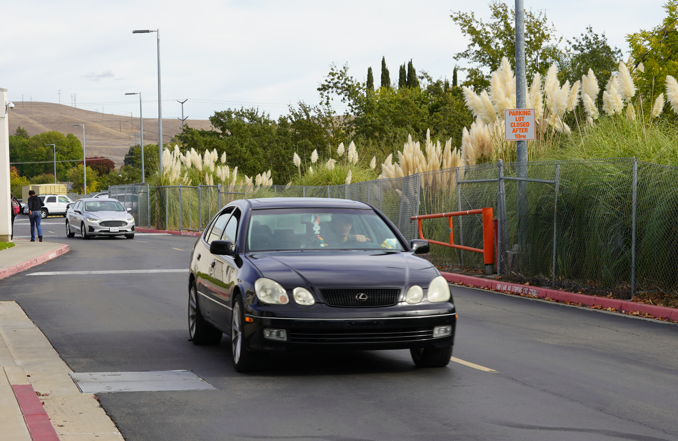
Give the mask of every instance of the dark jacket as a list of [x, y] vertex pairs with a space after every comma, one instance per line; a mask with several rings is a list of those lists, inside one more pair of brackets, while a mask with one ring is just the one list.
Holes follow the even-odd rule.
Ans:
[[42, 206], [44, 206], [44, 205], [43, 201], [36, 195], [34, 195], [29, 197], [27, 203], [30, 211], [37, 212], [41, 210]]

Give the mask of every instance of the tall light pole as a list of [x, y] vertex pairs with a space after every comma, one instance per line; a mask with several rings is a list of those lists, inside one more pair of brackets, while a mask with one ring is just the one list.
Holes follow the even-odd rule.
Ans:
[[182, 112], [182, 118], [179, 119], [182, 121], [182, 132], [184, 128], [184, 122], [188, 117], [189, 116], [184, 117], [184, 106], [183, 108], [184, 103], [188, 101], [188, 99], [183, 100], [185, 101], [176, 100], [181, 104]]
[[[526, 86], [525, 63], [524, 15], [524, 9], [523, 0], [515, 0], [515, 48], [516, 70], [515, 74], [516, 78], [516, 109], [522, 109], [526, 107]], [[528, 189], [527, 181], [517, 181], [518, 236], [521, 249], [521, 253], [525, 253], [525, 248], [527, 240], [528, 222], [528, 197], [527, 193]], [[518, 178], [528, 179], [528, 164], [527, 141], [516, 141], [516, 148], [518, 168], [517, 172]]]
[[84, 187], [83, 192], [85, 196], [87, 195], [86, 174], [86, 156], [85, 135], [85, 125], [83, 124], [74, 124], [71, 126], [80, 126], [82, 127], [83, 139], [83, 163], [84, 183]]
[[151, 33], [155, 32], [157, 35], [157, 55], [158, 77], [158, 121], [159, 141], [158, 145], [159, 151], [159, 162], [158, 160], [159, 173], [162, 174], [163, 164], [162, 165], [163, 148], [162, 125], [162, 110], [161, 87], [161, 75], [160, 52], [160, 44], [159, 29], [155, 30], [133, 30], [133, 34], [140, 33]]
[[56, 151], [55, 144], [45, 144], [45, 146], [53, 146], [54, 151], [53, 149], [54, 168], [54, 183], [57, 184], [56, 169]]
[[145, 183], [145, 177], [144, 154], [143, 131], [142, 101], [142, 96], [141, 91], [137, 93], [125, 93], [125, 95], [139, 95], [140, 109], [140, 137], [141, 159], [142, 183]]

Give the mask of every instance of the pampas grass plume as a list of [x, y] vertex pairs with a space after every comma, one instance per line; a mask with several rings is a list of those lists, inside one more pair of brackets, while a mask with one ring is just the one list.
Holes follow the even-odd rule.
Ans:
[[655, 102], [653, 106], [652, 113], [652, 117], [655, 118], [659, 116], [662, 112], [665, 102], [663, 93], [660, 93]]
[[315, 164], [317, 162], [318, 158], [318, 154], [317, 149], [314, 149], [311, 156], [311, 162]]
[[622, 99], [627, 102], [635, 95], [636, 91], [635, 85], [631, 76], [625, 63], [620, 62], [619, 66], [618, 85], [618, 91]]
[[678, 83], [674, 77], [669, 74], [666, 79], [666, 95], [669, 102], [674, 112], [678, 113]]

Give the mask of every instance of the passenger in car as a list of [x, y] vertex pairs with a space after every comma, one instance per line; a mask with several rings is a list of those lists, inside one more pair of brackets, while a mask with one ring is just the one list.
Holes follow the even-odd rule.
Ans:
[[371, 240], [362, 234], [351, 235], [350, 232], [353, 225], [351, 216], [342, 214], [333, 214], [330, 223], [325, 225], [330, 227], [323, 230], [323, 238], [329, 246], [333, 247], [348, 241], [367, 242]]

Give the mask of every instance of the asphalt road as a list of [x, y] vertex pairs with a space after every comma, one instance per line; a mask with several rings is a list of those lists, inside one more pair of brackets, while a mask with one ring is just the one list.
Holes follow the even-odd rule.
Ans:
[[[264, 439], [349, 441], [366, 440], [678, 440], [678, 326], [453, 286], [459, 316], [454, 356], [476, 367], [454, 362], [444, 369], [416, 369], [407, 351], [295, 353], [269, 357], [264, 371], [243, 376], [234, 371], [226, 337], [218, 347], [198, 347], [187, 341], [187, 273], [29, 276], [31, 272], [160, 269], [186, 269], [195, 238], [138, 234], [135, 240], [65, 238], [62, 217], [44, 221], [45, 240], [70, 244], [71, 253], [0, 282], [0, 300], [17, 300], [74, 372], [191, 370], [215, 387], [217, 391], [100, 393], [99, 400], [127, 440], [260, 440]], [[28, 236], [26, 222], [18, 217], [17, 236]]]

